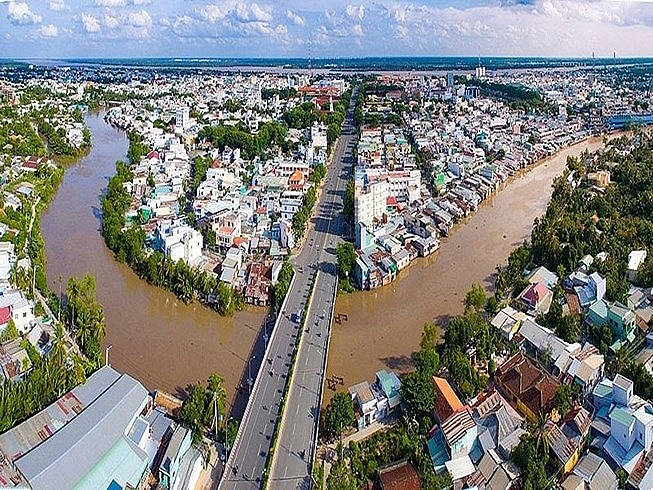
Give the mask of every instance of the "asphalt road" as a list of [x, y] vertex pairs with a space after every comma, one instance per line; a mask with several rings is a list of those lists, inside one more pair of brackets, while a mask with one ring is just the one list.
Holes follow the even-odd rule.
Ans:
[[328, 343], [332, 322], [332, 316], [337, 286], [337, 259], [334, 250], [344, 232], [345, 224], [341, 209], [349, 172], [352, 146], [354, 141], [350, 118], [343, 127], [343, 134], [339, 140], [326, 179], [320, 204], [313, 221], [315, 228], [295, 263], [301, 269], [317, 263], [319, 270], [306, 318], [304, 331], [301, 339], [278, 439], [271, 468], [268, 487], [272, 489], [310, 489], [314, 446], [316, 439], [328, 349]]
[[279, 434], [269, 488], [310, 488], [310, 470], [326, 363], [328, 340], [330, 334], [332, 306], [337, 279], [335, 248], [344, 230], [344, 220], [342, 214], [342, 201], [350, 171], [354, 134], [352, 105], [349, 110], [331, 161], [317, 205], [317, 209], [309, 225], [301, 252], [291, 261], [295, 267], [295, 275], [272, 334], [259, 372], [256, 378], [234, 447], [229, 457], [219, 489], [260, 489], [275, 426], [278, 420], [281, 400], [300, 324], [296, 312], [302, 312], [309, 297], [311, 278], [316, 273], [316, 281], [311, 306], [307, 313], [305, 328], [296, 359], [295, 373], [285, 408], [284, 421]]

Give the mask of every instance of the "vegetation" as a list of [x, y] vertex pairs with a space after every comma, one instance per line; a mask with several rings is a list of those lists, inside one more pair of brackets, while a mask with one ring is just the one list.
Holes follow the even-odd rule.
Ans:
[[280, 309], [290, 285], [290, 283], [294, 274], [294, 271], [290, 262], [286, 261], [283, 264], [276, 283], [272, 286], [272, 305], [277, 313]]
[[286, 140], [288, 128], [285, 124], [274, 121], [261, 124], [256, 135], [252, 135], [242, 124], [234, 126], [228, 125], [210, 126], [206, 126], [198, 132], [198, 140], [211, 142], [212, 146], [221, 150], [228, 146], [233, 149], [240, 148], [243, 159], [252, 159], [257, 156], [264, 157], [267, 151], [274, 145], [278, 146], [285, 152], [289, 152], [291, 143]]
[[28, 350], [32, 364], [32, 370], [24, 381], [13, 383], [8, 381], [0, 384], [0, 431], [4, 432], [50, 404], [74, 387], [86, 380], [86, 374], [83, 361], [79, 356], [74, 355], [68, 360], [66, 354], [66, 344], [62, 325], [57, 325], [51, 353], [48, 357], [40, 357], [28, 341], [25, 346]]
[[544, 103], [540, 94], [536, 91], [521, 85], [499, 83], [497, 82], [491, 82], [474, 78], [471, 83], [480, 88], [482, 95], [499, 97], [507, 101], [508, 105], [512, 108], [525, 110], [542, 108]]
[[338, 269], [340, 289], [346, 292], [350, 292], [354, 290], [352, 283], [355, 264], [357, 257], [355, 249], [351, 242], [342, 242], [337, 245], [336, 250], [336, 255], [338, 263]]
[[350, 441], [347, 459], [343, 448], [339, 445], [337, 451], [338, 455], [327, 480], [327, 488], [337, 490], [350, 488], [355, 489], [361, 488], [366, 482], [374, 480], [378, 471], [389, 464], [403, 460], [408, 460], [417, 469], [421, 482], [422, 488], [435, 489], [451, 488], [451, 481], [449, 475], [436, 475], [426, 446], [427, 434], [419, 425], [407, 419], [403, 419], [389, 430], [377, 432], [367, 439], [359, 442]]
[[226, 422], [226, 390], [224, 384], [224, 379], [219, 375], [214, 373], [209, 376], [206, 388], [198, 383], [189, 387], [188, 391], [188, 395], [183, 403], [180, 415], [181, 422], [192, 430], [193, 443], [197, 444], [200, 443], [203, 437], [207, 432], [212, 430], [216, 433], [219, 428], [217, 424], [223, 419], [223, 430]]
[[356, 420], [355, 416], [353, 403], [351, 397], [346, 393], [340, 392], [335, 394], [327, 406], [324, 417], [324, 429], [325, 433], [331, 436], [341, 437], [342, 433], [353, 426]]
[[295, 238], [300, 239], [304, 236], [307, 222], [311, 215], [313, 207], [317, 201], [317, 196], [315, 187], [310, 187], [304, 195], [302, 199], [302, 204], [297, 212], [293, 215], [292, 222], [292, 227]]
[[80, 349], [95, 369], [103, 363], [101, 346], [105, 336], [105, 320], [102, 306], [95, 300], [96, 284], [93, 275], [87, 275], [80, 279], [71, 277], [66, 288], [68, 315], [76, 341]]

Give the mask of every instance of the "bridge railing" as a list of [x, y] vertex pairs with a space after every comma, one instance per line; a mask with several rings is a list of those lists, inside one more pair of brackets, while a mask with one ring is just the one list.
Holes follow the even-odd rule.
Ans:
[[[247, 404], [241, 422], [228, 458], [225, 464], [223, 473], [218, 488], [222, 488], [223, 483], [225, 480], [225, 475], [228, 475], [232, 467], [234, 455], [237, 454], [237, 449], [245, 426], [252, 407], [253, 401], [259, 385], [261, 377], [263, 376], [265, 364], [264, 360], [269, 357], [271, 347], [278, 330], [278, 324], [284, 315], [278, 315], [266, 346], [265, 352], [248, 399]], [[285, 311], [287, 301], [289, 297], [296, 277], [294, 272], [290, 282], [280, 310], [281, 312]]]

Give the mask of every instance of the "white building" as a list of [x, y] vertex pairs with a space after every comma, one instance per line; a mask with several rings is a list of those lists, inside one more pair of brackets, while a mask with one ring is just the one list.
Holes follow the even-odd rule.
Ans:
[[166, 256], [170, 257], [174, 261], [184, 260], [186, 263], [191, 264], [201, 256], [203, 245], [203, 235], [198, 231], [193, 229], [186, 224], [172, 223], [168, 221], [162, 221], [159, 225], [158, 231], [162, 244], [162, 249]]
[[327, 148], [327, 134], [326, 127], [322, 124], [318, 124], [316, 121], [311, 128], [311, 147], [314, 148], [320, 147], [321, 148]]
[[292, 221], [293, 217], [301, 207], [304, 193], [300, 191], [294, 191], [288, 190], [283, 192], [280, 198], [280, 213], [282, 219]]
[[14, 264], [16, 260], [14, 244], [10, 242], [0, 242], [0, 282], [7, 282], [9, 281], [11, 269]]
[[184, 129], [188, 127], [190, 123], [190, 115], [188, 107], [181, 107], [176, 110], [175, 114], [176, 126], [180, 128]]
[[355, 184], [354, 197], [355, 223], [363, 223], [370, 227], [375, 219], [380, 219], [386, 213], [387, 207], [387, 199], [389, 195], [389, 185], [387, 181], [381, 180], [369, 183], [365, 186], [361, 180], [357, 180]]

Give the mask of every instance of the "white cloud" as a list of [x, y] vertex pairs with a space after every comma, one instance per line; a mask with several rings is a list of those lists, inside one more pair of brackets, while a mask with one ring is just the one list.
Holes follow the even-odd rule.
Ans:
[[286, 17], [289, 21], [298, 26], [303, 26], [305, 25], [305, 21], [303, 17], [296, 13], [290, 10], [286, 10]]
[[346, 12], [347, 16], [353, 19], [357, 19], [362, 20], [364, 16], [365, 10], [363, 5], [356, 6], [354, 5], [347, 5], [346, 10]]
[[126, 5], [126, 0], [95, 0], [94, 3], [96, 6], [105, 7], [122, 7]]
[[7, 17], [12, 25], [23, 25], [36, 24], [41, 23], [42, 17], [33, 13], [27, 3], [16, 1], [12, 1], [8, 3], [8, 13]]
[[58, 11], [63, 11], [68, 9], [68, 7], [64, 2], [64, 0], [51, 0], [48, 5], [50, 10], [60, 12]]
[[58, 27], [52, 24], [48, 24], [50, 25], [44, 25], [39, 28], [37, 32], [40, 36], [44, 37], [53, 38], [58, 36]]
[[104, 23], [107, 28], [111, 29], [115, 29], [120, 26], [120, 22], [118, 18], [114, 16], [105, 13], [104, 18]]
[[81, 13], [81, 21], [83, 25], [84, 30], [88, 33], [100, 33], [101, 29], [99, 20], [94, 16], [83, 13]]
[[151, 0], [131, 0], [131, 3], [136, 6], [149, 5], [151, 2]]
[[139, 10], [141, 11], [133, 12], [129, 13], [127, 20], [128, 25], [136, 27], [147, 27], [151, 26], [152, 22], [151, 16], [148, 12], [144, 10]]
[[209, 4], [199, 11], [199, 15], [201, 19], [211, 23], [214, 23], [225, 18], [226, 14], [227, 13], [223, 7], [213, 4]]
[[251, 5], [251, 19], [255, 21], [264, 22], [268, 22], [272, 21], [271, 8], [263, 7], [259, 6], [256, 2]]

